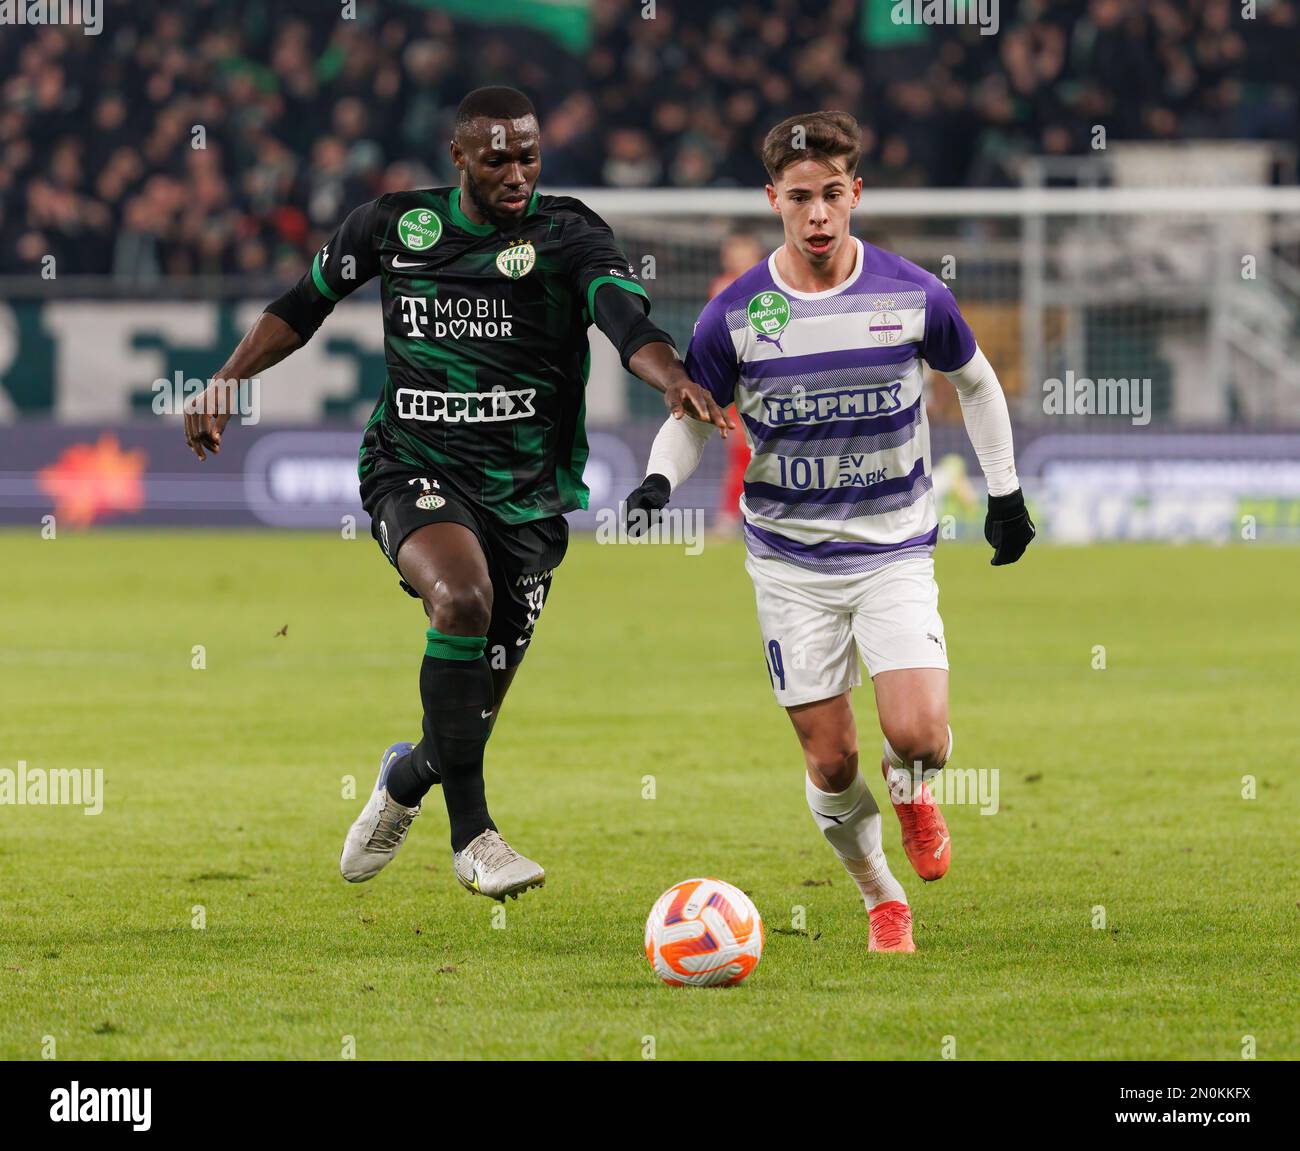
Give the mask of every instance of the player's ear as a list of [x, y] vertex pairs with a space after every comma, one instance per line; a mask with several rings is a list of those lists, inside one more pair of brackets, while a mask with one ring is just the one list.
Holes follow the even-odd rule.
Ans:
[[777, 191], [774, 185], [770, 183], [765, 186], [770, 206], [779, 214], [780, 210], [778, 203]]
[[465, 155], [457, 140], [453, 137], [449, 143], [449, 152], [454, 163], [457, 168], [463, 170], [465, 162]]
[[851, 184], [851, 208], [856, 208], [859, 203], [864, 180], [859, 176], [855, 176]]

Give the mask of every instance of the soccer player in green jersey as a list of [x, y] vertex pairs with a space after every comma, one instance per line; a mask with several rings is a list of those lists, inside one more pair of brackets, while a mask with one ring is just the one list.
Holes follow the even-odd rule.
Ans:
[[267, 307], [185, 419], [186, 440], [199, 459], [219, 450], [235, 381], [255, 377], [307, 342], [338, 301], [374, 277], [380, 277], [387, 378], [359, 448], [360, 491], [375, 536], [410, 594], [421, 600], [429, 621], [419, 682], [424, 711], [422, 739], [385, 749], [375, 790], [347, 835], [339, 866], [346, 880], [369, 880], [395, 856], [430, 786], [441, 782], [449, 817], [454, 869], [465, 887], [500, 900], [544, 883], [544, 870], [505, 843], [488, 813], [483, 776], [484, 744], [526, 649], [568, 539], [563, 513], [586, 506], [584, 408], [589, 324], [595, 323], [618, 349], [624, 366], [660, 392], [673, 416], [689, 415], [727, 430], [731, 426], [715, 402], [686, 373], [671, 338], [650, 321], [647, 295], [607, 225], [580, 201], [536, 192], [541, 165], [540, 127], [530, 100], [515, 88], [492, 87], [473, 90], [459, 106], [450, 153], [461, 176], [457, 187], [388, 193], [353, 210], [295, 286]]

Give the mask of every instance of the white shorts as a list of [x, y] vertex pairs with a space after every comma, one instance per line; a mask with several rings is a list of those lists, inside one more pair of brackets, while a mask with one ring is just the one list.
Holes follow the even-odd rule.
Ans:
[[938, 590], [931, 556], [911, 556], [861, 574], [817, 573], [774, 559], [747, 554], [746, 567], [753, 581], [766, 662], [777, 702], [784, 708], [834, 697], [861, 683], [859, 653], [871, 677], [885, 671], [913, 668], [948, 668], [943, 623], [938, 611]]

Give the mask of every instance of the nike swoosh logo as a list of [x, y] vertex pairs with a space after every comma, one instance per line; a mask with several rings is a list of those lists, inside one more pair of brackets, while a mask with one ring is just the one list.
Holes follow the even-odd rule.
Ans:
[[491, 718], [493, 711], [490, 709], [481, 712], [481, 718], [486, 719]]
[[395, 269], [418, 268], [423, 268], [429, 266], [424, 262], [420, 261], [411, 263], [402, 262], [401, 257], [395, 256], [391, 258], [390, 266]]

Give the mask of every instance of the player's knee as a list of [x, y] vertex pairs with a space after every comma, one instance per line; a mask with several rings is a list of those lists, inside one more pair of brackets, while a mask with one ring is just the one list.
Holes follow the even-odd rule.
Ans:
[[858, 753], [856, 748], [843, 743], [829, 743], [806, 748], [806, 760], [813, 780], [823, 791], [840, 792], [847, 788], [858, 771]]
[[457, 635], [486, 635], [491, 618], [492, 591], [490, 586], [474, 583], [451, 585], [439, 582], [423, 598], [431, 627], [446, 634]]
[[947, 757], [949, 738], [946, 712], [937, 709], [932, 712], [926, 711], [917, 712], [903, 721], [887, 725], [885, 732], [886, 738], [897, 756], [907, 765], [919, 762], [928, 767], [941, 767]]

